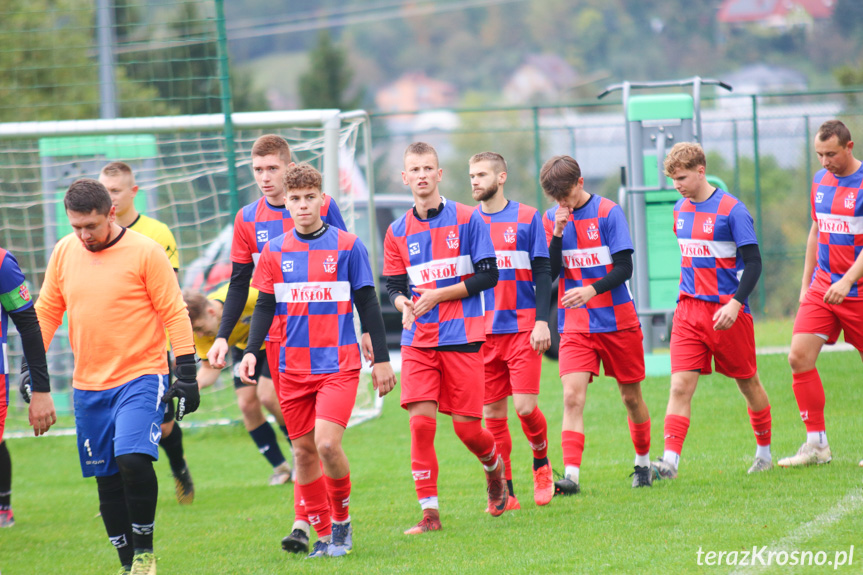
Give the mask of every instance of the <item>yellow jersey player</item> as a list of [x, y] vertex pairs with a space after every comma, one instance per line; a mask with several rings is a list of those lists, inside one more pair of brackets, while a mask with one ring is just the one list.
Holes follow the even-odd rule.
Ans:
[[[133, 203], [138, 190], [132, 169], [125, 163], [117, 161], [108, 164], [102, 168], [98, 181], [106, 187], [116, 210], [116, 223], [122, 227], [131, 229], [152, 239], [163, 246], [175, 273], [179, 271], [179, 257], [177, 243], [172, 232], [164, 223], [139, 213]], [[192, 503], [194, 499], [194, 485], [185, 459], [181, 427], [174, 422], [173, 404], [169, 404], [161, 428], [162, 435], [160, 444], [168, 458], [175, 482], [176, 495], [179, 503], [186, 504]]]
[[[278, 485], [286, 483], [292, 479], [292, 468], [278, 445], [276, 434], [263, 414], [262, 407], [272, 414], [289, 443], [288, 433], [266, 360], [266, 352], [264, 346], [255, 354], [258, 359], [257, 385], [243, 384], [235, 369], [234, 376], [234, 386], [245, 427], [261, 453], [274, 469], [269, 484]], [[228, 283], [207, 295], [198, 290], [186, 289], [183, 293], [193, 327], [196, 350], [202, 362], [198, 375], [199, 386], [203, 389], [210, 386], [216, 382], [222, 370], [213, 366], [206, 359], [218, 332], [229, 287]], [[250, 289], [245, 307], [228, 340], [235, 366], [239, 365], [248, 340], [250, 322], [258, 295], [258, 290]]]

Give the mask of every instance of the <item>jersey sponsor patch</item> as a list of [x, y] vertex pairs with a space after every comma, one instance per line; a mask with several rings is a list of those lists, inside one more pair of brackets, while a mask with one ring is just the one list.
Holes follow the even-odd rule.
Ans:
[[818, 212], [816, 214], [819, 231], [823, 233], [854, 235], [863, 234], [863, 217], [832, 214]]
[[731, 241], [715, 241], [680, 238], [678, 240], [680, 248], [683, 257], [728, 258], [735, 258], [737, 253], [737, 246], [735, 242]]
[[526, 251], [496, 251], [497, 267], [500, 269], [531, 269], [531, 261], [529, 253]]
[[594, 248], [590, 248], [563, 250], [562, 253], [564, 267], [569, 269], [584, 268], [611, 265], [613, 261], [610, 250], [608, 246], [601, 246]]
[[407, 270], [411, 283], [415, 286], [423, 285], [434, 281], [450, 279], [474, 273], [474, 267], [470, 256], [464, 255], [450, 258], [446, 258], [438, 259], [408, 267]]
[[310, 282], [280, 283], [273, 285], [277, 302], [282, 303], [332, 302], [341, 301], [350, 301], [351, 291], [351, 284], [347, 281], [338, 281], [334, 282]]

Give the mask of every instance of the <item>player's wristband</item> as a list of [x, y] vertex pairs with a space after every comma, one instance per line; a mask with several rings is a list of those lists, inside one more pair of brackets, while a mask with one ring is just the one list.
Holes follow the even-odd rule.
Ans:
[[183, 380], [187, 381], [196, 379], [197, 375], [197, 356], [193, 353], [176, 357], [175, 362], [175, 377], [179, 380]]

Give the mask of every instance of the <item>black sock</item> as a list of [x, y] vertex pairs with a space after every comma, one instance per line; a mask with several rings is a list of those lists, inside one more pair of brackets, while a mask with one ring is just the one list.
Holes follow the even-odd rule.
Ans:
[[286, 425], [280, 425], [279, 427], [284, 436], [289, 444], [290, 445], [292, 446], [292, 442], [289, 436], [289, 433], [287, 428]]
[[535, 471], [548, 464], [548, 459], [549, 458], [545, 457], [541, 459], [534, 458], [533, 461], [533, 470]]
[[5, 439], [0, 444], [0, 511], [11, 509], [11, 490], [12, 470], [11, 459]]
[[264, 423], [254, 430], [248, 431], [251, 437], [257, 446], [259, 451], [268, 461], [274, 468], [284, 462], [285, 458], [278, 445], [276, 435], [269, 423], [265, 421]]
[[133, 546], [135, 550], [153, 550], [153, 539], [154, 523], [158, 494], [158, 484], [156, 474], [149, 456], [142, 454], [133, 453], [122, 455], [116, 458], [122, 477], [126, 503], [129, 519], [131, 523]]
[[176, 475], [183, 471], [186, 464], [184, 458], [184, 451], [182, 437], [182, 430], [178, 423], [175, 422], [171, 434], [167, 436], [163, 435], [159, 443], [163, 449], [168, 458], [172, 472]]
[[510, 496], [515, 496], [514, 491], [513, 481], [511, 480], [507, 480], [508, 491]]
[[125, 566], [130, 566], [133, 559], [134, 550], [132, 546], [132, 534], [121, 475], [119, 473], [106, 477], [97, 477], [97, 482], [101, 516], [111, 543], [117, 550], [121, 564]]

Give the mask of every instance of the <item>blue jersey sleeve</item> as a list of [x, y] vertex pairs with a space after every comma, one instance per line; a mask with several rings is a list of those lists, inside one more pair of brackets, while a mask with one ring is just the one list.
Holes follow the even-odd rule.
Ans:
[[630, 235], [629, 234], [628, 225], [622, 210], [619, 205], [615, 205], [609, 212], [607, 217], [603, 219], [607, 228], [605, 237], [608, 238], [608, 246], [611, 254], [627, 250], [634, 250]]
[[357, 238], [349, 254], [349, 280], [351, 285], [351, 289], [355, 291], [363, 287], [369, 286], [374, 287], [374, 278], [371, 267], [367, 249], [359, 238]]
[[491, 238], [489, 228], [477, 211], [473, 211], [470, 217], [468, 227], [468, 231], [470, 235], [469, 242], [471, 260], [476, 263], [484, 259], [495, 257], [495, 250]]
[[7, 312], [14, 312], [26, 309], [33, 305], [33, 300], [29, 292], [24, 275], [19, 266], [17, 261], [11, 253], [5, 252], [0, 263], [0, 303]]
[[745, 245], [758, 244], [757, 236], [755, 232], [753, 219], [747, 208], [742, 202], [738, 202], [731, 210], [728, 217], [728, 224], [730, 228], [732, 236], [737, 246], [740, 247]]
[[540, 258], [549, 258], [548, 246], [546, 242], [546, 233], [541, 218], [541, 212], [535, 212], [530, 225], [530, 246], [529, 251], [531, 259]]
[[330, 196], [329, 208], [326, 216], [322, 218], [324, 222], [337, 228], [344, 231], [348, 231], [345, 223], [335, 199]]

